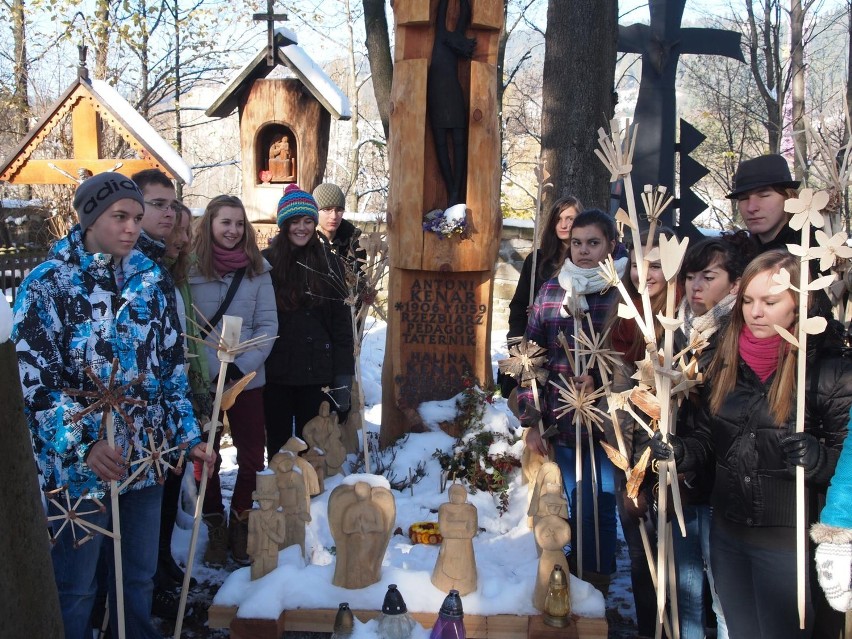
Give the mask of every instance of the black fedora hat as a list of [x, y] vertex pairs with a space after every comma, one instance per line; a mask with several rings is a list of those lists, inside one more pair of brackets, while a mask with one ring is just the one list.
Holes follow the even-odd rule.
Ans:
[[787, 162], [783, 156], [775, 154], [770, 154], [757, 157], [740, 163], [734, 175], [732, 191], [728, 194], [727, 198], [734, 199], [741, 193], [764, 187], [771, 186], [798, 188], [801, 182], [792, 179]]

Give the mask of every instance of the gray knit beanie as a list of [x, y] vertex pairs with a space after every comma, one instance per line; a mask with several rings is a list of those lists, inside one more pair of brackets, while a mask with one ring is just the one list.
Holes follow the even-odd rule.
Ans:
[[73, 205], [77, 213], [83, 234], [113, 203], [123, 199], [132, 199], [144, 207], [144, 197], [136, 184], [128, 177], [116, 172], [105, 172], [93, 176], [87, 179], [78, 186], [74, 196]]
[[345, 198], [341, 189], [336, 185], [332, 183], [322, 183], [315, 188], [312, 195], [316, 201], [319, 210], [337, 208], [345, 209]]

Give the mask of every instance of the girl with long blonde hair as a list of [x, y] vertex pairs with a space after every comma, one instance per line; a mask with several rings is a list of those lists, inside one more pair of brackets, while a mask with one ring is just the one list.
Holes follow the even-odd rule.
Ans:
[[[852, 398], [852, 365], [843, 357], [841, 336], [830, 321], [825, 333], [809, 336], [807, 344], [804, 432], [796, 433], [796, 350], [779, 333], [778, 326], [795, 335], [799, 321], [797, 296], [789, 289], [778, 291], [776, 275], [786, 268], [792, 282], [798, 282], [800, 259], [785, 251], [771, 250], [756, 257], [744, 270], [727, 329], [721, 335], [702, 390], [702, 405], [696, 416], [692, 433], [686, 437], [669, 436], [668, 445], [658, 437], [651, 441], [656, 458], [675, 457], [679, 472], [697, 471], [707, 464], [714, 466], [715, 479], [711, 500], [713, 510], [710, 535], [711, 568], [731, 637], [774, 639], [811, 637], [816, 617], [809, 587], [805, 630], [800, 631], [796, 600], [796, 510], [795, 467], [804, 467], [808, 502], [823, 497], [845, 440]], [[813, 509], [809, 515], [813, 521], [818, 513]]]

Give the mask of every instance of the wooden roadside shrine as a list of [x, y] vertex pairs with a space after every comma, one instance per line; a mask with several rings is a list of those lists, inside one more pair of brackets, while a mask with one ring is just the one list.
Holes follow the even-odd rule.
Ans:
[[[49, 110], [23, 139], [12, 153], [0, 163], [0, 180], [13, 184], [76, 184], [85, 177], [107, 171], [116, 171], [128, 176], [141, 170], [157, 168], [173, 179], [192, 184], [192, 172], [184, 160], [154, 129], [111, 85], [99, 80], [91, 80], [85, 65], [86, 47], [80, 47], [80, 59], [77, 77]], [[73, 147], [71, 158], [53, 157], [48, 144], [43, 144], [50, 134], [61, 126], [67, 117], [71, 117], [71, 136]], [[105, 124], [116, 131], [132, 150], [128, 157], [106, 157], [103, 152], [102, 138]]]
[[455, 30], [463, 4], [469, 11], [469, 27], [463, 35], [476, 40], [471, 60], [460, 58], [457, 67], [467, 120], [466, 137], [466, 172], [459, 199], [467, 205], [467, 229], [462, 236], [445, 237], [423, 228], [424, 214], [448, 207], [448, 196], [437, 158], [427, 105], [427, 86], [440, 0], [397, 0], [393, 5], [396, 27], [389, 145], [390, 177], [388, 216], [390, 259], [387, 338], [382, 383], [383, 392], [381, 443], [385, 445], [420, 425], [416, 409], [421, 402], [451, 397], [463, 389], [463, 375], [474, 375], [482, 384], [491, 381], [490, 338], [493, 269], [499, 245], [502, 220], [499, 204], [500, 174], [500, 139], [497, 108], [497, 45], [504, 18], [502, 1], [494, 0], [450, 0], [446, 8], [446, 30]]
[[[310, 192], [322, 181], [327, 161], [331, 117], [347, 121], [351, 116], [348, 98], [298, 44], [297, 35], [285, 28], [272, 29], [273, 19], [282, 19], [270, 12], [255, 17], [267, 21], [270, 35], [268, 44], [238, 72], [216, 97], [205, 113], [208, 117], [223, 118], [238, 110], [242, 171], [241, 197], [251, 222], [274, 222], [278, 202], [287, 184], [296, 182], [303, 190]], [[284, 66], [295, 77], [266, 78], [277, 68]]]

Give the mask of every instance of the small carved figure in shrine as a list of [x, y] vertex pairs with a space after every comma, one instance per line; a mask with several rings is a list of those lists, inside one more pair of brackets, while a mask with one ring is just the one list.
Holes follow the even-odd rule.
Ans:
[[252, 495], [252, 499], [260, 504], [260, 509], [254, 509], [249, 513], [247, 550], [251, 560], [251, 580], [259, 579], [277, 568], [279, 547], [285, 544], [286, 527], [285, 514], [278, 510], [279, 498], [275, 474], [269, 471], [257, 472], [257, 488]]
[[467, 502], [467, 490], [460, 484], [453, 484], [448, 491], [450, 501], [441, 505], [439, 509], [439, 528], [443, 538], [437, 561], [432, 574], [431, 581], [440, 590], [447, 592], [455, 588], [462, 596], [475, 591], [477, 586], [477, 573], [475, 555], [472, 541], [478, 530], [478, 519], [476, 507]]
[[328, 519], [337, 550], [333, 584], [345, 588], [363, 588], [379, 581], [381, 577], [381, 566], [395, 520], [396, 508], [392, 493], [387, 488], [358, 481], [355, 485], [340, 485], [330, 494]]
[[272, 182], [291, 182], [295, 180], [295, 159], [291, 151], [289, 139], [287, 135], [282, 135], [275, 138], [269, 148], [269, 168]]

